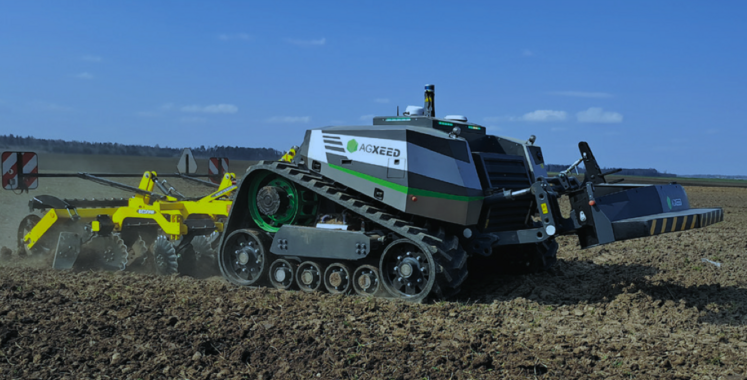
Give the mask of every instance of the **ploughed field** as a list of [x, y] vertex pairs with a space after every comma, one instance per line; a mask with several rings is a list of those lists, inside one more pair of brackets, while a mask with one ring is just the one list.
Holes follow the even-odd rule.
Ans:
[[[391, 300], [267, 289], [239, 288], [216, 276], [203, 281], [184, 276], [159, 277], [132, 273], [53, 271], [47, 263], [23, 261], [13, 254], [0, 264], [0, 379], [95, 378], [147, 379], [166, 378], [207, 379], [331, 379], [550, 378], [664, 378], [745, 379], [747, 373], [747, 188], [688, 187], [691, 207], [724, 207], [726, 221], [704, 229], [673, 233], [580, 251], [574, 238], [560, 237], [559, 263], [553, 271], [533, 275], [471, 278], [457, 299], [431, 304], [412, 304]], [[5, 191], [0, 194], [0, 244], [14, 249], [17, 224], [25, 214], [29, 195], [18, 196]], [[78, 180], [43, 179], [41, 188], [31, 194], [53, 194], [65, 197], [129, 196], [128, 194]], [[721, 264], [720, 268], [701, 259], [705, 258]]]

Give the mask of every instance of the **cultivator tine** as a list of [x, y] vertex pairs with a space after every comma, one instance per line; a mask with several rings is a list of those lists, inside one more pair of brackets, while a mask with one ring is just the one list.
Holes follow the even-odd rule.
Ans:
[[53, 268], [58, 270], [71, 269], [80, 253], [81, 242], [81, 238], [78, 234], [70, 232], [61, 232], [58, 241], [56, 253], [55, 252], [53, 263]]

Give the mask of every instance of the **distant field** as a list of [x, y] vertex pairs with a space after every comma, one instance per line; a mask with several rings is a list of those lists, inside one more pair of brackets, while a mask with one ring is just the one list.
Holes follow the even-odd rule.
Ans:
[[[53, 173], [65, 172], [114, 173], [139, 173], [149, 170], [159, 173], [173, 173], [177, 172], [178, 157], [167, 158], [157, 157], [102, 155], [64, 154], [39, 153], [39, 171]], [[257, 161], [230, 160], [229, 170], [239, 175], [245, 172], [246, 168]], [[208, 159], [196, 159], [198, 173], [208, 173]]]

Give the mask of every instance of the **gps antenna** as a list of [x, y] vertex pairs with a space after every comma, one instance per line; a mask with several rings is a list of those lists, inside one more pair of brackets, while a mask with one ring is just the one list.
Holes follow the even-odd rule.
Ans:
[[435, 105], [434, 101], [435, 91], [435, 85], [427, 84], [425, 87], [425, 106], [424, 104], [425, 112], [425, 116], [435, 117]]

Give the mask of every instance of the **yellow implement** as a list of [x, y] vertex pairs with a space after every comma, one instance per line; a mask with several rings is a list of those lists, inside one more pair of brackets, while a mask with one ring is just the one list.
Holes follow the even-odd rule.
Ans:
[[[172, 188], [166, 189], [164, 183], [160, 183], [156, 172], [149, 171], [144, 173], [134, 195], [130, 199], [110, 200], [62, 200], [49, 196], [37, 196], [30, 202], [30, 208], [48, 210], [41, 219], [31, 214], [19, 227], [20, 248], [28, 254], [51, 252], [56, 238], [55, 267], [61, 269], [71, 267], [78, 255], [75, 248], [97, 238], [114, 236], [114, 240], [96, 245], [97, 249], [105, 251], [102, 259], [111, 268], [123, 269], [138, 259], [127, 256], [144, 256], [149, 249], [156, 256], [153, 260], [156, 267], [156, 272], [166, 274], [176, 272], [177, 257], [191, 249], [190, 245], [196, 237], [203, 238], [223, 231], [223, 220], [227, 217], [232, 205], [231, 197], [237, 188], [235, 174], [225, 173], [216, 191], [200, 198], [186, 198]], [[152, 192], [157, 185], [166, 195]], [[66, 231], [54, 237], [56, 230]], [[198, 245], [205, 247], [206, 242], [200, 241]], [[180, 242], [175, 248], [172, 242]], [[159, 259], [159, 250], [163, 252]]]

